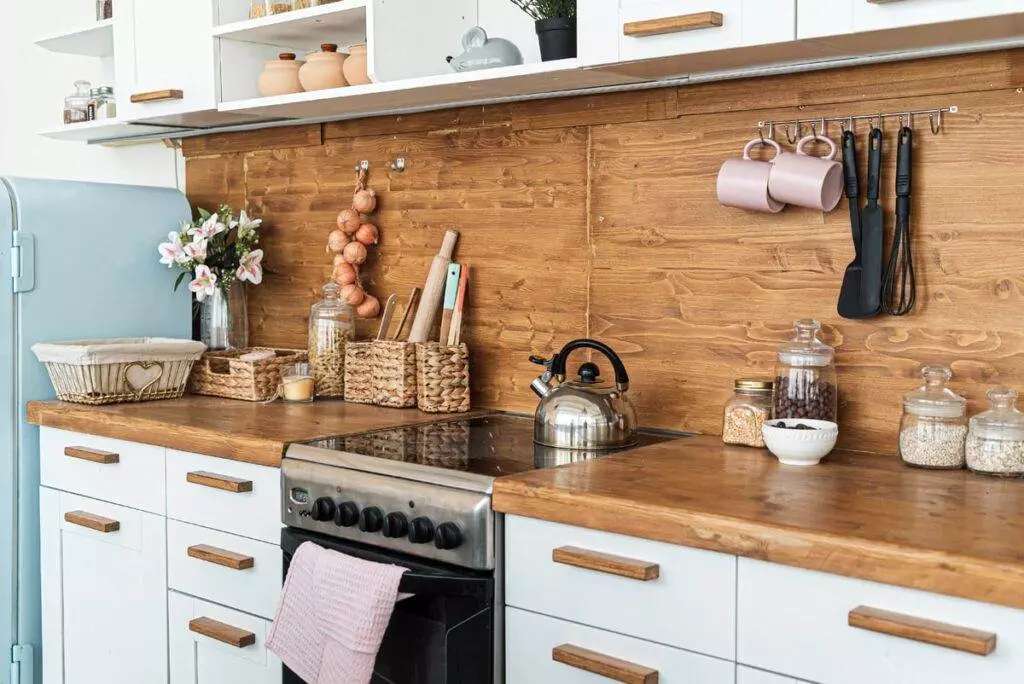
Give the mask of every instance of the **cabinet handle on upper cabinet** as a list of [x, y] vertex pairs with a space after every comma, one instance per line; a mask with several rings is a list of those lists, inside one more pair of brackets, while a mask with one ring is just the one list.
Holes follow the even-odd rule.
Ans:
[[564, 546], [553, 549], [552, 554], [552, 560], [557, 563], [596, 571], [642, 581], [647, 581], [658, 579], [660, 575], [660, 564], [569, 546]]
[[186, 480], [190, 483], [235, 493], [240, 493], [251, 492], [253, 489], [253, 481], [202, 471], [187, 472]]
[[109, 533], [119, 531], [120, 527], [119, 521], [79, 510], [74, 511], [69, 511], [64, 514], [64, 520], [69, 523], [87, 528], [102, 533]]
[[66, 456], [100, 464], [115, 464], [119, 463], [119, 454], [117, 453], [77, 446], [68, 446], [63, 449]]
[[202, 544], [188, 547], [186, 552], [189, 557], [237, 570], [250, 569], [254, 567], [254, 557], [246, 556], [213, 546]]
[[158, 102], [172, 100], [179, 100], [183, 99], [183, 91], [174, 89], [163, 90], [131, 94], [130, 99], [131, 103], [143, 103]]
[[657, 670], [619, 659], [569, 644], [563, 644], [552, 649], [552, 659], [557, 662], [619, 682], [626, 684], [658, 684], [659, 674]]
[[993, 633], [864, 606], [859, 606], [848, 613], [849, 626], [984, 656], [993, 652], [996, 647], [997, 635]]
[[244, 648], [255, 644], [255, 634], [232, 626], [207, 617], [194, 618], [189, 623], [189, 630], [196, 633], [238, 648]]
[[623, 25], [624, 35], [632, 37], [643, 37], [698, 30], [723, 26], [724, 18], [722, 13], [710, 11], [662, 18], [630, 22]]

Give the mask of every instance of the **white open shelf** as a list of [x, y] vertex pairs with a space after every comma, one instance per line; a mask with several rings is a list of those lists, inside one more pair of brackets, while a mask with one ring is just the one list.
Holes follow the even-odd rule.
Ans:
[[113, 19], [106, 19], [82, 28], [47, 37], [36, 41], [37, 45], [51, 52], [63, 53], [94, 57], [107, 57], [113, 55]]
[[300, 48], [310, 51], [317, 50], [322, 43], [333, 43], [342, 47], [366, 41], [366, 10], [368, 0], [343, 0], [331, 4], [292, 11], [260, 18], [241, 21], [214, 27], [213, 37], [291, 48]]
[[42, 131], [38, 134], [56, 140], [68, 141], [87, 142], [95, 140], [111, 140], [157, 133], [178, 131], [183, 129], [173, 127], [157, 126], [134, 124], [122, 122], [116, 119], [104, 119], [63, 125]]

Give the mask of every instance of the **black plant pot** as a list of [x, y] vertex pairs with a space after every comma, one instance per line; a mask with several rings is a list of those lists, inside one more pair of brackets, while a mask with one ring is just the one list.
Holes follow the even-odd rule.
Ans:
[[550, 61], [569, 58], [575, 58], [577, 54], [577, 30], [575, 18], [553, 17], [536, 21], [536, 31], [538, 35], [542, 61]]

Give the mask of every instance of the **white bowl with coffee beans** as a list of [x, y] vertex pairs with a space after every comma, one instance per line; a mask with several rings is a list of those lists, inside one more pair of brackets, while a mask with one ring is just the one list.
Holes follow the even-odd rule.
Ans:
[[762, 430], [766, 447], [785, 465], [802, 466], [816, 465], [835, 448], [838, 436], [838, 424], [830, 421], [804, 418], [785, 418], [765, 421]]

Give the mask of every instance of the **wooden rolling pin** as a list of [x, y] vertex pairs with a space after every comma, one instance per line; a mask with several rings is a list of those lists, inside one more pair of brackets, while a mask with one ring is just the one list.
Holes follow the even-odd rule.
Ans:
[[449, 230], [445, 234], [441, 248], [433, 260], [424, 286], [422, 296], [412, 326], [408, 342], [423, 342], [427, 340], [433, 327], [443, 294], [447, 273], [459, 235], [457, 231]]

